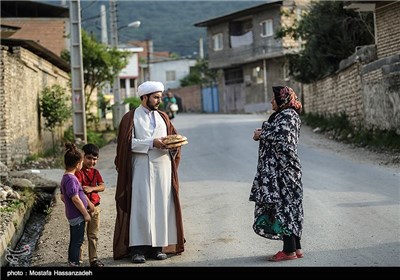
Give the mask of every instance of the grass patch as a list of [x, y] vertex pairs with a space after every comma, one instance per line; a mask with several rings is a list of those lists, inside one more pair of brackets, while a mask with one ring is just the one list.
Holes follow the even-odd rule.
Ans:
[[27, 204], [36, 200], [37, 195], [36, 194], [33, 190], [29, 188], [25, 188], [22, 192], [19, 192], [20, 196], [20, 199], [14, 199], [8, 202], [6, 206], [7, 207], [4, 207], [0, 208], [0, 212], [12, 213], [22, 208]]
[[310, 113], [308, 114], [302, 114], [301, 118], [304, 123], [314, 129], [318, 128], [320, 132], [327, 134], [336, 140], [347, 143], [350, 143], [360, 147], [366, 147], [373, 150], [390, 151], [400, 151], [400, 136], [393, 130], [368, 129], [351, 125], [347, 117], [344, 113], [338, 115], [334, 115], [326, 117]]

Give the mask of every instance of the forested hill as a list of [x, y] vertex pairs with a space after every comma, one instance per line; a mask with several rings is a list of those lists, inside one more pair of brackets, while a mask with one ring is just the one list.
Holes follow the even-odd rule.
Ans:
[[[196, 53], [199, 53], [199, 38], [204, 37], [204, 50], [206, 50], [205, 40], [206, 28], [193, 26], [195, 23], [221, 16], [247, 8], [259, 5], [267, 1], [175, 1], [146, 1], [126, 0], [124, 1], [118, 1], [118, 26], [121, 27], [126, 25], [131, 22], [140, 20], [142, 25], [138, 28], [124, 28], [119, 31], [119, 42], [122, 43], [129, 41], [134, 41], [152, 39], [154, 44], [154, 51], [167, 51], [176, 53], [182, 56], [190, 56], [197, 57]], [[100, 18], [96, 17], [100, 12], [100, 6], [105, 4], [107, 11], [107, 20], [109, 23], [109, 1], [87, 1], [81, 0], [82, 18], [82, 27], [86, 30], [93, 33], [100, 41]]]

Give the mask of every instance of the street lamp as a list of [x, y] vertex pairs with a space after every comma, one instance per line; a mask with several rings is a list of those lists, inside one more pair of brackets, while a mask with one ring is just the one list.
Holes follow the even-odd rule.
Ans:
[[[134, 21], [130, 23], [126, 26], [127, 27], [132, 27], [136, 28], [140, 27], [141, 23], [140, 21]], [[123, 28], [124, 28], [126, 27], [125, 26], [122, 27], [117, 29], [119, 30]]]
[[[120, 92], [120, 86], [119, 75], [117, 74], [114, 79], [113, 86], [114, 103], [113, 110], [113, 122], [114, 128], [118, 128], [120, 122], [123, 116], [129, 109], [129, 104], [123, 104], [121, 99]], [[117, 25], [117, 13], [116, 0], [110, 0], [110, 6], [111, 36], [111, 45], [116, 48], [118, 48], [118, 31], [122, 29], [127, 27], [131, 27], [138, 28], [142, 22], [138, 21], [134, 21], [125, 26], [118, 28]]]

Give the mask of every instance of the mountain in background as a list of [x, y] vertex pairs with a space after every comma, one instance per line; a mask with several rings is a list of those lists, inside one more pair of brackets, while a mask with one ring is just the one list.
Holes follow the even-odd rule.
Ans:
[[[167, 51], [176, 53], [181, 56], [196, 57], [199, 52], [199, 38], [203, 37], [204, 51], [206, 51], [206, 28], [194, 27], [195, 23], [207, 20], [261, 4], [268, 1], [154, 1], [146, 1], [126, 0], [117, 2], [118, 27], [126, 26], [128, 23], [139, 20], [141, 24], [139, 28], [122, 28], [118, 33], [119, 43], [125, 43], [129, 41], [143, 41], [147, 39], [153, 40], [154, 51]], [[107, 10], [108, 36], [110, 42], [109, 7], [109, 1], [89, 1], [81, 0], [82, 20], [82, 28], [92, 34], [100, 41], [101, 35], [100, 6], [105, 5]], [[53, 4], [60, 5], [62, 1], [39, 1]]]

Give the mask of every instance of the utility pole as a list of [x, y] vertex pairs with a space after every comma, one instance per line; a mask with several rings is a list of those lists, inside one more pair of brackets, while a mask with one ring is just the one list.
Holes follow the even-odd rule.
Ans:
[[73, 120], [73, 129], [75, 142], [79, 141], [79, 139], [85, 143], [87, 142], [86, 125], [85, 99], [84, 92], [83, 64], [82, 55], [81, 25], [80, 0], [70, 0], [70, 16], [71, 34], [70, 38], [71, 48], [71, 58], [70, 62], [71, 66], [72, 92]]
[[201, 36], [199, 39], [199, 55], [200, 59], [204, 59], [204, 52], [203, 43], [203, 39]]
[[101, 42], [106, 45], [108, 45], [107, 25], [106, 9], [105, 5], [101, 5], [100, 9], [101, 21]]
[[[120, 86], [119, 73], [117, 73], [114, 79], [113, 88], [114, 101], [113, 112], [113, 122], [114, 128], [118, 128], [121, 120], [124, 114], [128, 112], [129, 106], [128, 104], [123, 104], [121, 99], [120, 92]], [[111, 35], [111, 45], [116, 48], [118, 48], [118, 43], [117, 10], [117, 0], [110, 0], [110, 15], [111, 31], [110, 29]]]
[[147, 55], [147, 65], [148, 71], [147, 80], [148, 80], [152, 79], [150, 77], [150, 61], [151, 57], [150, 42], [149, 38], [148, 37], [146, 41]]

